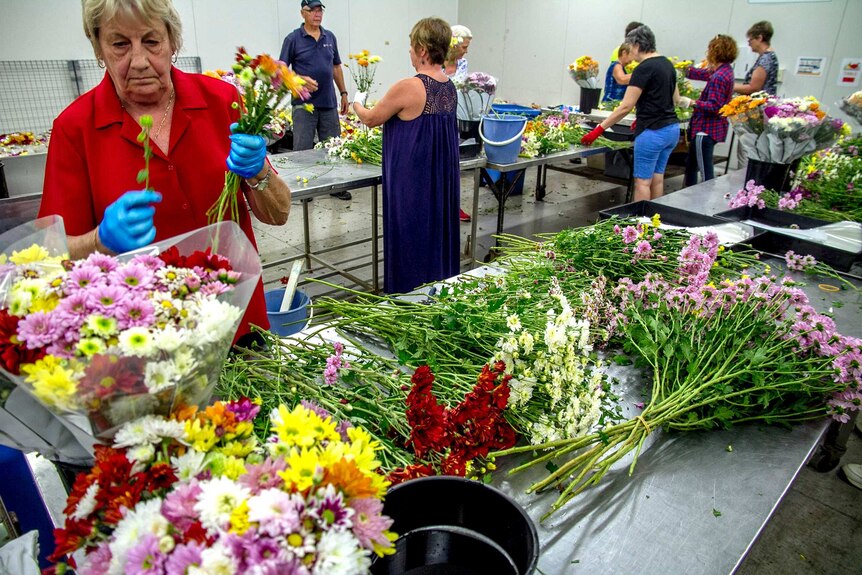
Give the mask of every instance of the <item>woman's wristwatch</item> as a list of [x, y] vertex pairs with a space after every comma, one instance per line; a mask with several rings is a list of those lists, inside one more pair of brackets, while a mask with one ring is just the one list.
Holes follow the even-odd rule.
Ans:
[[249, 185], [250, 189], [257, 192], [261, 192], [265, 191], [268, 187], [269, 183], [272, 173], [272, 169], [269, 164], [265, 164], [266, 170], [265, 175], [261, 178], [253, 185], [250, 180], [246, 179], [246, 183]]

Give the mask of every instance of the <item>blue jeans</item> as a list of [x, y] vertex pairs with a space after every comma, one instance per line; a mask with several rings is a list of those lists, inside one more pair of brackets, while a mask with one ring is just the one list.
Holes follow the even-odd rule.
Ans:
[[685, 173], [684, 180], [685, 187], [698, 184], [698, 173], [702, 174], [702, 181], [710, 180], [714, 178], [714, 148], [716, 143], [714, 139], [708, 135], [702, 132], [695, 135], [690, 141]]
[[321, 142], [333, 137], [340, 137], [341, 130], [337, 108], [315, 108], [312, 112], [308, 112], [301, 104], [292, 108], [293, 122], [293, 151], [312, 149], [314, 145], [315, 133]]
[[669, 157], [679, 140], [679, 124], [675, 123], [655, 130], [649, 129], [644, 130], [634, 141], [634, 177], [640, 179], [651, 179], [654, 174], [664, 174]]

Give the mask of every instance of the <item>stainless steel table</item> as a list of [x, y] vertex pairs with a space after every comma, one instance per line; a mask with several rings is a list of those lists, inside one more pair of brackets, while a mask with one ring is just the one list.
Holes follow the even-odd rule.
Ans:
[[732, 196], [745, 185], [744, 179], [745, 175], [744, 170], [737, 170], [716, 178], [663, 196], [653, 201], [662, 204], [697, 213], [711, 216], [717, 213], [729, 210], [729, 199], [728, 194]]
[[[375, 293], [379, 291], [379, 236], [377, 223], [378, 203], [378, 187], [382, 182], [381, 168], [377, 166], [338, 159], [329, 156], [325, 150], [307, 150], [271, 155], [270, 159], [278, 174], [291, 188], [293, 199], [299, 200], [302, 206], [304, 245], [303, 255], [307, 268], [311, 269], [313, 261], [345, 277], [351, 281]], [[313, 253], [311, 249], [309, 204], [314, 198], [338, 192], [348, 191], [371, 186], [372, 235], [370, 239], [363, 239], [332, 247]], [[367, 242], [371, 241], [372, 269], [372, 284], [361, 279], [346, 269], [338, 262], [332, 262], [321, 255], [339, 249]], [[269, 262], [263, 267], [271, 267], [283, 264], [298, 258], [290, 257]]]
[[[313, 261], [334, 271], [363, 287], [376, 293], [380, 291], [379, 270], [379, 257], [378, 186], [382, 184], [382, 169], [378, 166], [363, 164], [331, 157], [323, 150], [308, 150], [271, 155], [270, 159], [284, 181], [291, 187], [293, 199], [301, 201], [303, 214], [304, 250], [303, 256], [309, 269]], [[349, 191], [371, 186], [371, 238], [355, 241], [321, 250], [315, 253], [311, 252], [309, 202], [314, 198], [341, 191]], [[322, 254], [346, 247], [363, 243], [371, 241], [372, 267], [372, 284], [357, 277], [338, 263], [321, 258]], [[461, 171], [474, 170], [472, 227], [469, 242], [470, 261], [475, 262], [477, 239], [477, 220], [479, 181], [479, 171], [486, 163], [485, 156], [461, 160], [459, 166]], [[298, 258], [292, 257], [269, 262], [264, 267], [276, 266]]]

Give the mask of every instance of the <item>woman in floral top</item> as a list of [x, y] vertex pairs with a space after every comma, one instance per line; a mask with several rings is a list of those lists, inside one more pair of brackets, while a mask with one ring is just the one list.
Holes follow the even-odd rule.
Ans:
[[734, 76], [731, 64], [735, 61], [738, 52], [735, 40], [729, 36], [719, 34], [709, 42], [707, 53], [707, 68], [689, 68], [685, 75], [690, 79], [707, 81], [707, 83], [697, 101], [692, 103], [693, 111], [689, 127], [689, 151], [684, 180], [685, 186], [697, 184], [699, 172], [704, 182], [714, 178], [713, 150], [716, 144], [725, 140], [728, 130], [728, 120], [719, 114], [719, 110], [731, 100], [733, 94]]
[[747, 72], [743, 83], [736, 83], [733, 90], [740, 94], [749, 95], [759, 91], [763, 91], [776, 96], [778, 68], [778, 59], [770, 44], [774, 31], [770, 21], [760, 21], [751, 26], [747, 32], [748, 43], [751, 49], [759, 55], [753, 67]]

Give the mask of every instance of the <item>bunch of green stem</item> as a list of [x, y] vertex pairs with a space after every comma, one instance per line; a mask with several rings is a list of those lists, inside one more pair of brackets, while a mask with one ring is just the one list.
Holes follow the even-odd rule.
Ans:
[[[245, 350], [228, 358], [225, 364], [215, 395], [225, 399], [259, 398], [263, 413], [269, 413], [283, 403], [291, 409], [302, 400], [315, 402], [333, 415], [334, 419], [348, 421], [364, 428], [382, 445], [378, 455], [385, 471], [413, 463], [413, 454], [403, 447], [410, 432], [405, 413], [405, 402], [410, 383], [410, 375], [401, 371], [396, 363], [369, 352], [362, 347], [352, 346], [346, 347], [343, 357], [350, 362], [350, 367], [340, 370], [339, 381], [332, 385], [325, 383], [322, 376], [327, 364], [327, 360], [334, 352], [332, 346], [312, 337], [307, 340], [283, 340], [269, 332], [260, 331], [267, 345], [261, 350]], [[255, 435], [264, 441], [270, 434], [268, 416], [255, 419]]]
[[[498, 351], [498, 341], [512, 335], [506, 317], [517, 315], [524, 330], [534, 335], [535, 346], [531, 354], [522, 354], [521, 359], [530, 363], [546, 348], [543, 337], [548, 319], [547, 310], [556, 308], [559, 314], [560, 303], [548, 295], [550, 280], [549, 270], [536, 268], [531, 274], [512, 273], [484, 278], [471, 278], [445, 285], [428, 301], [423, 302], [352, 292], [357, 298], [354, 302], [321, 297], [314, 305], [315, 317], [346, 334], [369, 341], [383, 341], [400, 364], [414, 369], [422, 365], [430, 366], [438, 383], [434, 388], [435, 395], [446, 405], [457, 405], [476, 383], [476, 376]], [[506, 409], [505, 416], [519, 434], [525, 435], [542, 414], [546, 414], [550, 399], [537, 390], [527, 406], [519, 410]], [[591, 278], [575, 273], [559, 276], [563, 293], [578, 293], [589, 288]], [[600, 325], [594, 325], [590, 341], [603, 340], [608, 335]], [[570, 303], [575, 310], [580, 302], [574, 301]]]
[[561, 491], [545, 518], [549, 516], [587, 488], [598, 483], [611, 467], [630, 453], [635, 452], [627, 473], [632, 474], [647, 437], [658, 428], [681, 431], [718, 428], [751, 421], [786, 424], [823, 417], [827, 410], [824, 397], [847, 386], [833, 382], [832, 358], [798, 350], [795, 339], [789, 337], [791, 321], [779, 320], [788, 304], [786, 296], [770, 300], [757, 297], [733, 303], [726, 311], [709, 314], [679, 309], [667, 303], [663, 293], [655, 293], [647, 303], [629, 306], [621, 339], [624, 349], [635, 357], [637, 364], [645, 366], [652, 377], [652, 394], [641, 415], [625, 422], [608, 426], [588, 436], [534, 446], [523, 446], [490, 454], [494, 457], [535, 452], [533, 459], [513, 469], [510, 474], [553, 460], [562, 461], [549, 476], [531, 486], [527, 492], [539, 492], [554, 487]]
[[137, 141], [143, 145], [145, 165], [143, 169], [138, 172], [136, 179], [137, 183], [144, 183], [144, 190], [150, 190], [149, 181], [149, 166], [152, 155], [152, 150], [150, 138], [150, 131], [153, 126], [153, 120], [151, 115], [142, 115], [140, 121], [141, 131], [137, 137]]
[[366, 163], [378, 166], [382, 164], [382, 132], [378, 129], [365, 129], [354, 131], [351, 136], [345, 140], [344, 145], [350, 152], [350, 157], [359, 164]]
[[[637, 242], [624, 243], [622, 234], [613, 232], [616, 225], [621, 228], [638, 223], [634, 220], [614, 217], [586, 227], [566, 229], [556, 233], [538, 234], [536, 241], [508, 234], [497, 236], [499, 243], [497, 261], [512, 268], [521, 268], [541, 265], [550, 257], [559, 265], [564, 265], [566, 269], [592, 276], [604, 275], [612, 283], [626, 276], [635, 282], [643, 281], [647, 274], [657, 275], [669, 280], [675, 279], [678, 274], [680, 252], [688, 245], [691, 233], [683, 229], [657, 228], [662, 237], [658, 240], [651, 240], [656, 228], [650, 226], [642, 236], [650, 242], [652, 251], [649, 258], [634, 258], [632, 253]], [[754, 268], [764, 267], [754, 251], [733, 251], [720, 248], [718, 260], [710, 273], [712, 279], [736, 278]]]

